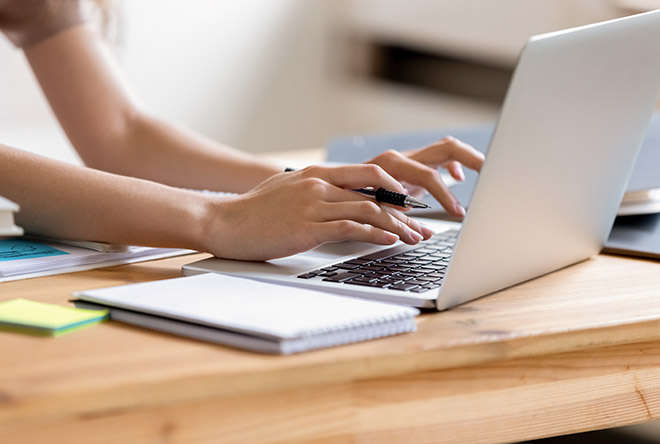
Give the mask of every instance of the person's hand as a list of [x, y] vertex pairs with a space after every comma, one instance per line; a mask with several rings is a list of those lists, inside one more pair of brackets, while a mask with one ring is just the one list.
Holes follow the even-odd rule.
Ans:
[[454, 179], [461, 181], [465, 179], [462, 165], [479, 172], [484, 160], [484, 155], [469, 145], [453, 137], [446, 137], [438, 142], [424, 148], [399, 152], [393, 150], [387, 151], [367, 162], [379, 165], [395, 179], [405, 185], [408, 193], [418, 197], [426, 191], [430, 192], [445, 209], [449, 213], [460, 218], [466, 214], [463, 207], [442, 180], [438, 168], [444, 167]]
[[399, 240], [409, 244], [414, 244], [434, 234], [431, 230], [390, 206], [378, 203], [363, 195], [350, 190], [363, 187], [381, 187], [400, 192], [404, 192], [404, 187], [377, 165], [362, 164], [337, 167], [312, 166], [298, 171], [277, 174], [246, 193], [235, 197], [220, 198], [216, 201], [205, 234], [205, 249], [219, 257], [248, 260], [264, 260], [287, 256], [313, 248], [327, 242], [350, 240], [386, 245], [392, 244]]

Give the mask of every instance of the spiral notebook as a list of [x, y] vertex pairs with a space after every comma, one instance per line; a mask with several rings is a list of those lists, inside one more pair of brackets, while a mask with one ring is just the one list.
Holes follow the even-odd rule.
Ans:
[[410, 307], [342, 296], [306, 289], [267, 283], [213, 273], [74, 293], [76, 307], [110, 309], [110, 319], [156, 330], [264, 353], [289, 354], [383, 337], [416, 330], [414, 318], [420, 311]]

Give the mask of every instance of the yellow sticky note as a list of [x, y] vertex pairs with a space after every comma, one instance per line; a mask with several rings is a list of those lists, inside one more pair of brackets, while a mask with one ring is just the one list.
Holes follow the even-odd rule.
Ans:
[[22, 299], [15, 299], [0, 303], [0, 329], [43, 336], [59, 336], [102, 321], [107, 318], [108, 310], [92, 310], [67, 307]]

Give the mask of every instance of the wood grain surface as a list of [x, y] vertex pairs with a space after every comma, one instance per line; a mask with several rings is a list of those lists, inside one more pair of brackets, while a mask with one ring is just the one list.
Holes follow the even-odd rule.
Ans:
[[[102, 324], [61, 338], [40, 338], [6, 333], [0, 334], [0, 442], [37, 442], [45, 436], [52, 442], [260, 442], [503, 442], [640, 422], [658, 417], [660, 381], [660, 266], [659, 262], [603, 255], [442, 313], [426, 313], [418, 318], [418, 332], [389, 338], [288, 357], [260, 355], [113, 323]], [[198, 255], [0, 284], [0, 301], [20, 297], [66, 305], [73, 291], [180, 276], [180, 265], [206, 256]]]

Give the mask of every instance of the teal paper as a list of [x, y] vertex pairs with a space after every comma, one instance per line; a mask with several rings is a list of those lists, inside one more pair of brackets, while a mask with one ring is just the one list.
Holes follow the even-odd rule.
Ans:
[[70, 254], [65, 252], [44, 244], [38, 242], [28, 241], [17, 239], [9, 239], [5, 240], [0, 240], [0, 261], [6, 261], [55, 256]]

